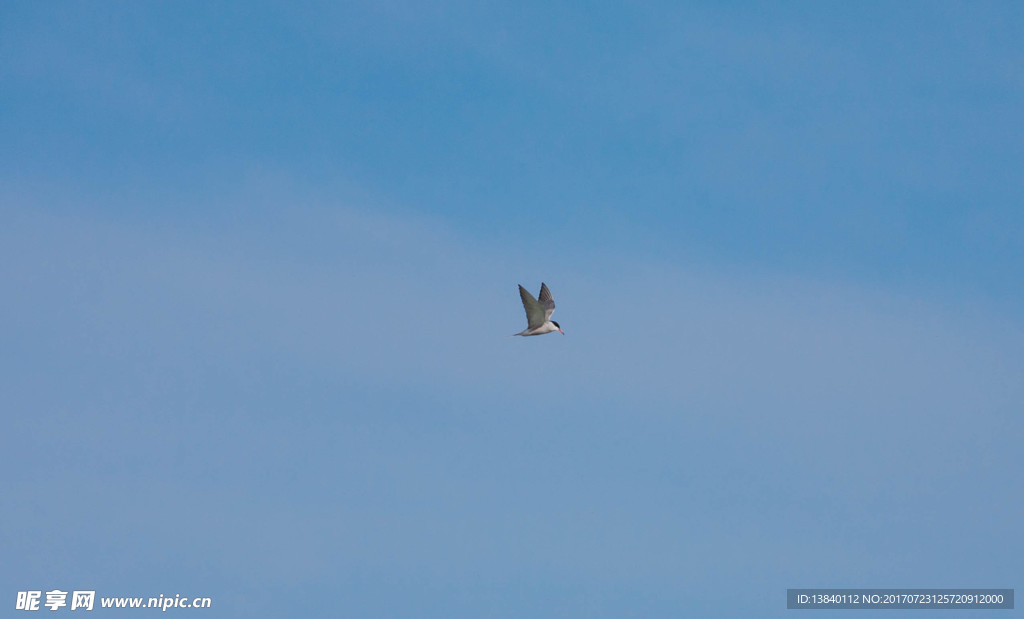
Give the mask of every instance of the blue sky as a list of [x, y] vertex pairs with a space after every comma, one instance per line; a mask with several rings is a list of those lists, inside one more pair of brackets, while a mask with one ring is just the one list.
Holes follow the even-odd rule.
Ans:
[[[5, 420], [0, 581], [11, 603], [19, 589], [96, 589], [99, 595], [200, 595], [214, 598], [210, 616], [565, 617], [784, 616], [786, 587], [1016, 587], [1021, 575], [1021, 409], [1024, 371], [1023, 46], [1024, 9], [1013, 3], [921, 3], [664, 5], [335, 3], [61, 3], [21, 2], [0, 8], [0, 321], [0, 409]], [[524, 323], [515, 285], [536, 291], [544, 280], [554, 293], [565, 336], [510, 338]]]

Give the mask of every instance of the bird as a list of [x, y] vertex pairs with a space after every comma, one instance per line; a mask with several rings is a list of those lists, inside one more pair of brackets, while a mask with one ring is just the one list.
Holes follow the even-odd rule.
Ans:
[[547, 286], [542, 282], [538, 301], [521, 285], [519, 285], [520, 296], [528, 319], [528, 328], [514, 335], [521, 336], [529, 336], [540, 335], [556, 331], [565, 334], [557, 322], [549, 320], [555, 308], [555, 304]]

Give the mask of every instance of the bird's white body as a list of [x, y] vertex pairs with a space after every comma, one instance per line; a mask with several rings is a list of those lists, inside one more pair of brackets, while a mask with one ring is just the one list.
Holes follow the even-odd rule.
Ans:
[[519, 289], [521, 298], [528, 320], [528, 328], [514, 335], [521, 336], [530, 336], [546, 334], [556, 331], [564, 333], [557, 322], [551, 321], [550, 318], [555, 308], [552, 296], [546, 284], [542, 283], [539, 300], [535, 298], [520, 285]]
[[550, 321], [546, 321], [545, 323], [535, 328], [529, 328], [514, 335], [521, 336], [529, 336], [540, 335], [557, 331], [562, 331]]

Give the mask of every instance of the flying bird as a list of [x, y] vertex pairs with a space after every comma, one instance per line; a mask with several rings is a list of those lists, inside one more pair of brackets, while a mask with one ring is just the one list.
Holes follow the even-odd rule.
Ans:
[[550, 320], [555, 307], [552, 296], [546, 284], [542, 283], [539, 296], [539, 300], [534, 298], [527, 290], [520, 285], [519, 290], [528, 321], [528, 328], [514, 335], [520, 336], [531, 336], [549, 333], [557, 331], [565, 335], [558, 323]]

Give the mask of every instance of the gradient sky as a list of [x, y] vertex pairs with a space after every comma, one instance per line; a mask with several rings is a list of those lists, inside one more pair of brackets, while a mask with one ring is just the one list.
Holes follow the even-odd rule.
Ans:
[[[528, 3], [5, 2], [0, 11], [0, 453], [0, 596], [12, 610], [17, 590], [95, 589], [100, 596], [211, 596], [211, 617], [783, 617], [786, 587], [1017, 587], [1024, 575], [1022, 409], [1024, 402], [1024, 5], [1009, 2], [640, 4]], [[551, 287], [566, 336], [509, 338], [525, 324], [515, 285], [537, 291], [542, 280]], [[149, 616], [154, 611], [96, 611], [100, 616]]]

